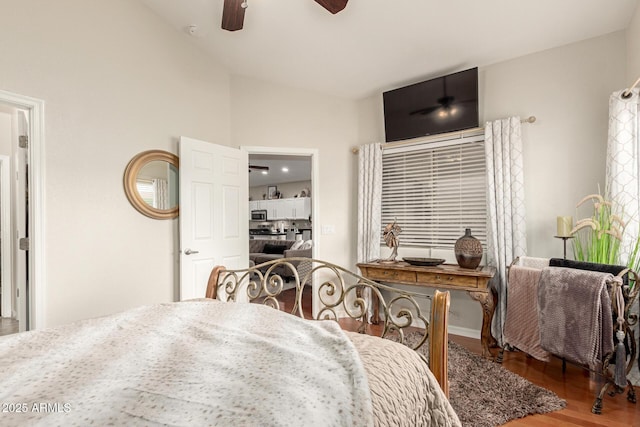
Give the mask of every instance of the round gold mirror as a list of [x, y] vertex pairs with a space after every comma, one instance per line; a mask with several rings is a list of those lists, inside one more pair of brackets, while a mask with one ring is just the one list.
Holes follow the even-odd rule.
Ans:
[[150, 150], [137, 154], [127, 165], [124, 176], [124, 188], [128, 199], [135, 209], [148, 217], [156, 219], [172, 219], [177, 217], [179, 212], [178, 201], [178, 171], [179, 163], [177, 155], [161, 150]]

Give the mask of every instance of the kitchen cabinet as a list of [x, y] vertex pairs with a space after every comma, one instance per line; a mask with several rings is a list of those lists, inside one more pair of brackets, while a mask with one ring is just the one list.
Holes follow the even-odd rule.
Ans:
[[293, 200], [293, 206], [292, 219], [306, 219], [308, 220], [311, 215], [311, 198], [304, 197], [306, 198], [298, 198], [290, 199]]
[[272, 220], [281, 219], [281, 218], [278, 214], [278, 206], [280, 203], [280, 199], [275, 199], [277, 200], [266, 200], [265, 209], [266, 207], [267, 213], [267, 220]]
[[267, 200], [257, 200], [255, 201], [249, 201], [249, 209], [250, 211], [255, 210], [262, 210], [266, 209], [266, 204]]
[[253, 210], [267, 210], [267, 220], [309, 219], [311, 212], [311, 198], [288, 198], [284, 199], [263, 200], [255, 201], [250, 201], [249, 204], [250, 212]]
[[280, 199], [276, 212], [278, 216], [276, 219], [308, 219], [311, 214], [311, 198], [291, 198], [289, 199]]

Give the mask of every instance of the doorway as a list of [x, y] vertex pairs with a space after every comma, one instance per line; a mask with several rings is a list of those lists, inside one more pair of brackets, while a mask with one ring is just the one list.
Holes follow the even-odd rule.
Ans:
[[[274, 227], [276, 232], [282, 227], [287, 229], [295, 224], [299, 232], [301, 228], [309, 230], [310, 238], [313, 242], [312, 252], [314, 257], [317, 252], [318, 239], [314, 237], [319, 236], [316, 226], [319, 222], [318, 213], [318, 200], [317, 196], [319, 187], [318, 170], [318, 150], [314, 149], [279, 147], [240, 147], [248, 153], [250, 174], [249, 183], [249, 193], [252, 197], [252, 201], [267, 200], [274, 197], [285, 198], [308, 197], [310, 192], [311, 206], [310, 215], [299, 219], [298, 223], [294, 220], [278, 219], [262, 223], [270, 228]], [[308, 167], [309, 171], [296, 171], [294, 177], [287, 177], [287, 174], [294, 174], [293, 170], [282, 173], [282, 168], [287, 166], [291, 169], [298, 167]], [[259, 226], [261, 222], [250, 221], [250, 227]], [[250, 175], [260, 175], [257, 179]], [[280, 168], [277, 172], [274, 168]], [[268, 194], [270, 191], [276, 194]], [[264, 167], [270, 168], [265, 171]]]
[[44, 246], [43, 213], [43, 187], [44, 165], [42, 157], [44, 138], [44, 101], [0, 90], [0, 293], [0, 334], [31, 330], [44, 327], [44, 275], [43, 250]]
[[311, 229], [312, 219], [311, 209], [313, 204], [311, 191], [312, 183], [312, 177], [311, 156], [300, 156], [265, 154], [249, 154], [249, 179], [249, 209], [251, 213], [249, 228], [250, 239], [281, 240], [293, 241], [298, 240], [311, 241], [312, 237]]
[[[311, 210], [311, 237], [318, 236], [319, 213], [319, 158], [317, 149], [260, 147], [248, 147], [232, 148], [181, 136], [179, 146], [180, 218], [179, 225], [180, 275], [176, 300], [201, 297], [204, 293], [211, 269], [216, 265], [240, 269], [248, 267], [249, 249], [248, 226], [249, 222], [248, 183], [248, 158], [249, 154], [266, 155], [305, 156], [311, 159], [311, 190], [314, 200]], [[311, 258], [315, 258], [321, 243], [317, 237], [313, 242]], [[313, 313], [319, 305], [316, 301], [318, 293], [314, 292]], [[217, 245], [213, 239], [227, 239]], [[216, 195], [224, 196], [225, 200], [215, 200]], [[229, 240], [233, 240], [233, 250], [229, 249]], [[226, 190], [221, 189], [224, 181]], [[314, 289], [317, 281], [313, 280]]]
[[16, 305], [15, 296], [15, 288], [12, 276], [13, 267], [12, 241], [11, 237], [12, 223], [11, 182], [11, 166], [10, 155], [4, 153], [11, 152], [10, 147], [10, 128], [11, 116], [0, 109], [0, 336], [19, 332], [19, 324], [16, 311], [14, 309]]
[[[258, 166], [269, 166], [269, 172], [276, 176], [276, 168], [280, 168], [278, 172], [279, 178], [272, 182], [268, 180], [252, 180], [260, 183], [249, 189], [249, 193], [252, 197], [251, 206], [256, 206], [256, 202], [267, 201], [275, 195], [280, 200], [291, 198], [296, 199], [307, 196], [310, 189], [311, 201], [309, 210], [310, 215], [305, 218], [293, 219], [281, 218], [270, 222], [267, 210], [267, 221], [254, 221], [249, 217], [249, 226], [253, 233], [258, 233], [261, 227], [266, 227], [270, 233], [275, 232], [272, 236], [284, 236], [285, 240], [289, 238], [294, 240], [301, 239], [312, 241], [311, 258], [316, 258], [319, 251], [320, 244], [318, 223], [320, 225], [319, 210], [320, 203], [319, 180], [319, 153], [317, 149], [289, 147], [244, 146], [240, 148], [248, 153], [249, 161], [249, 166], [256, 166], [248, 175], [259, 174], [263, 177], [269, 175], [262, 175], [263, 169]], [[286, 167], [286, 163], [295, 164], [295, 162], [308, 165], [309, 169], [307, 177], [301, 180], [297, 178], [286, 178], [286, 173], [282, 174], [282, 167]], [[316, 299], [318, 292], [313, 292], [312, 308], [315, 317], [319, 303]], [[314, 290], [318, 280], [312, 280]], [[249, 178], [251, 184], [252, 178]]]

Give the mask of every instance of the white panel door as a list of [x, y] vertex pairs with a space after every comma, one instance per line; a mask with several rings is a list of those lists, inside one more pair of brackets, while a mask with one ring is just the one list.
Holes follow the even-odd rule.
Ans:
[[248, 240], [248, 156], [246, 151], [189, 138], [181, 137], [179, 146], [180, 172], [180, 300], [204, 297], [210, 272], [215, 265], [223, 265], [230, 269], [248, 268], [249, 257]]

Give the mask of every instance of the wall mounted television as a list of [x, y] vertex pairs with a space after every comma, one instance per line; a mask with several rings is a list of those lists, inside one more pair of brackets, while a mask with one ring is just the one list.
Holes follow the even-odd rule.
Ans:
[[478, 108], [478, 69], [475, 67], [467, 70], [432, 79], [383, 93], [384, 113], [386, 141], [389, 142], [479, 127]]

